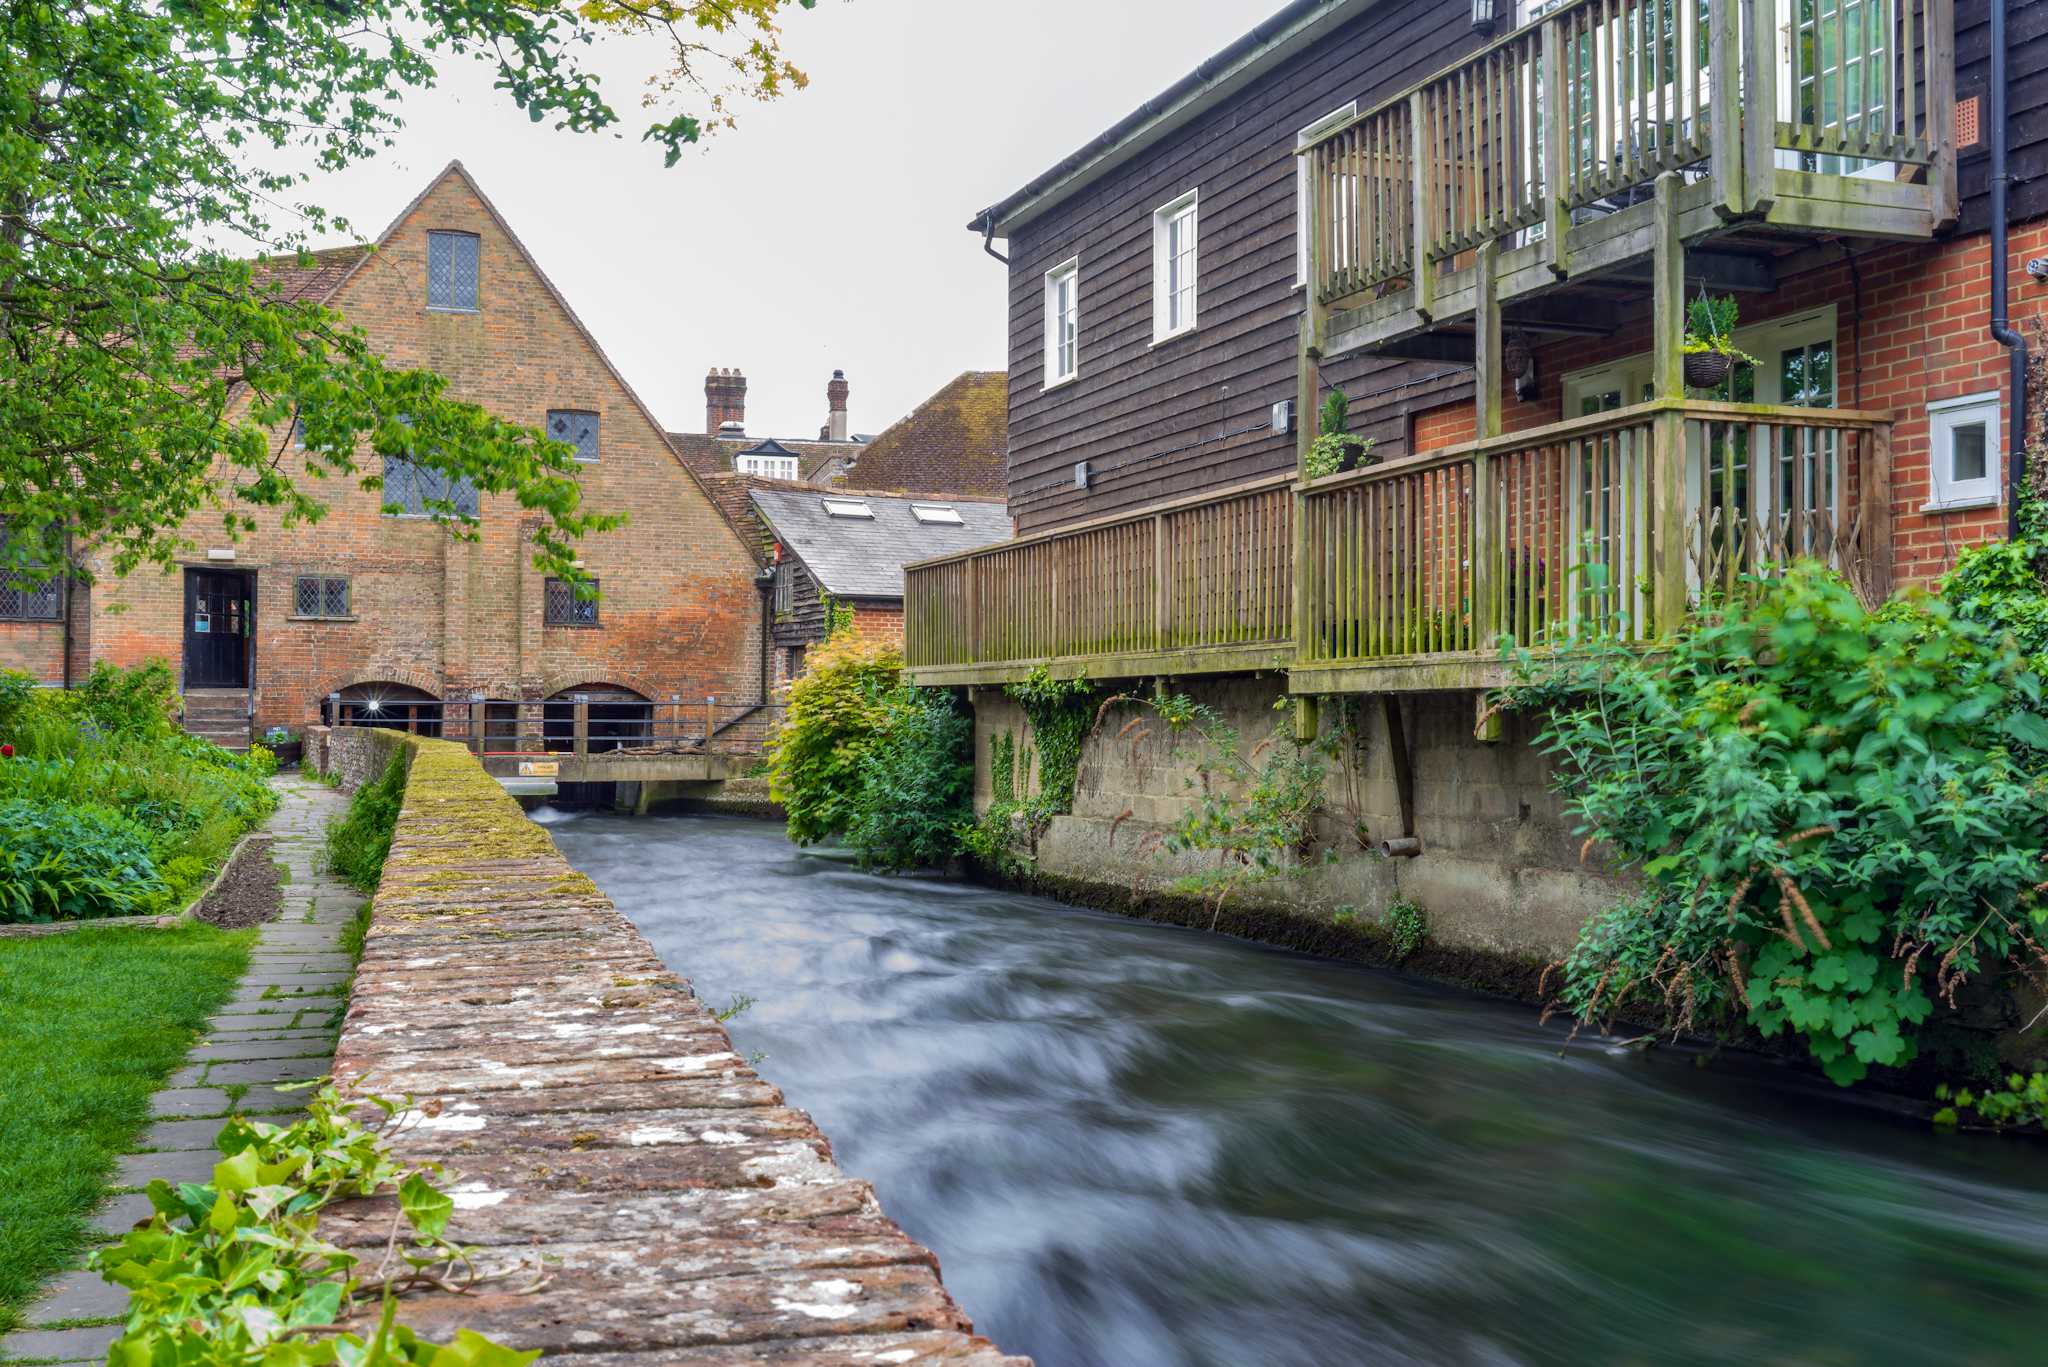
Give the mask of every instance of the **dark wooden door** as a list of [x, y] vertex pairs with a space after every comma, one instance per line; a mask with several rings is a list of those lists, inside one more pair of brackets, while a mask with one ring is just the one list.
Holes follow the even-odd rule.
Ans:
[[247, 686], [254, 627], [252, 577], [246, 572], [190, 569], [186, 573], [185, 638], [185, 681], [187, 688], [239, 688]]

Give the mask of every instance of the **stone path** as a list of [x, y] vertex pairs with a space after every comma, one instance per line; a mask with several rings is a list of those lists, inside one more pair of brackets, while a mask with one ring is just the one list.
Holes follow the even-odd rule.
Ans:
[[[280, 918], [263, 926], [247, 972], [235, 996], [212, 1018], [208, 1035], [153, 1100], [154, 1123], [142, 1134], [137, 1151], [120, 1159], [116, 1194], [99, 1210], [94, 1224], [110, 1238], [151, 1213], [141, 1188], [158, 1176], [172, 1182], [209, 1180], [217, 1154], [211, 1145], [225, 1115], [235, 1112], [273, 1114], [303, 1110], [303, 1094], [282, 1092], [277, 1084], [325, 1074], [330, 1067], [351, 964], [340, 937], [365, 899], [362, 893], [324, 872], [325, 828], [347, 805], [347, 798], [296, 774], [272, 780], [282, 800], [267, 827], [276, 837], [271, 856], [288, 870]], [[106, 1321], [126, 1316], [126, 1293], [82, 1269], [59, 1277], [27, 1314], [29, 1327], [0, 1342], [0, 1356], [61, 1362], [100, 1361], [119, 1329]]]

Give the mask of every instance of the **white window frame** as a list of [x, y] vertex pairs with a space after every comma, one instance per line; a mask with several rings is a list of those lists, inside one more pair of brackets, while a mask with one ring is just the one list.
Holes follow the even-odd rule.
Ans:
[[[1044, 274], [1044, 365], [1042, 388], [1049, 389], [1073, 382], [1079, 375], [1079, 332], [1080, 310], [1079, 257], [1074, 255]], [[1061, 316], [1060, 289], [1067, 286], [1068, 317]]]
[[[1153, 214], [1154, 346], [1195, 331], [1199, 327], [1200, 239], [1199, 188], [1195, 188], [1159, 207]], [[1185, 289], [1187, 304], [1185, 316], [1177, 320], [1173, 318], [1174, 305], [1181, 290], [1175, 289], [1175, 261], [1170, 250], [1174, 225], [1183, 220], [1193, 225], [1193, 241], [1187, 253], [1189, 276]]]
[[800, 477], [799, 462], [795, 456], [772, 456], [753, 454], [743, 454], [736, 457], [738, 473], [746, 475], [793, 481]]
[[[1308, 282], [1310, 222], [1310, 158], [1296, 156], [1296, 200], [1297, 220], [1296, 243], [1296, 288], [1305, 288]], [[1355, 118], [1359, 103], [1355, 99], [1297, 131], [1296, 146], [1297, 152], [1332, 129]]]
[[[2004, 451], [2001, 436], [2001, 391], [1994, 390], [1930, 403], [1928, 407], [1930, 455], [1930, 499], [1922, 511], [1935, 512], [1998, 506], [2002, 495]], [[1985, 475], [1974, 479], [1958, 480], [1953, 477], [1950, 441], [1956, 428], [1979, 422], [1984, 424], [1986, 443]]]

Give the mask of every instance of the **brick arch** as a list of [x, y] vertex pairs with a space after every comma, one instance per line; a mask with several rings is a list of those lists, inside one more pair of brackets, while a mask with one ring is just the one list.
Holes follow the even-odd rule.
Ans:
[[318, 693], [316, 701], [323, 703], [332, 695], [358, 685], [383, 683], [398, 684], [417, 689], [438, 700], [446, 701], [442, 679], [417, 669], [396, 668], [387, 670], [369, 669], [353, 670], [330, 681]]
[[543, 700], [552, 699], [561, 694], [581, 690], [608, 688], [622, 689], [637, 693], [642, 700], [652, 703], [666, 703], [669, 695], [677, 690], [660, 688], [651, 680], [633, 671], [609, 670], [598, 672], [579, 670], [562, 672], [544, 679], [538, 695]]

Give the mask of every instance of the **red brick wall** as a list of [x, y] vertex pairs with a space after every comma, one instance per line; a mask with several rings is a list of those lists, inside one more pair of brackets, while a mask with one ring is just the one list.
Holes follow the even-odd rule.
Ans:
[[[1901, 584], [1938, 579], [1963, 548], [2003, 535], [2007, 515], [2001, 507], [1926, 513], [1930, 490], [1928, 403], [1996, 389], [2002, 396], [2002, 428], [2010, 423], [2009, 356], [1988, 334], [1989, 237], [1977, 235], [1933, 245], [1903, 244], [1858, 256], [1861, 285], [1860, 323], [1850, 268], [1837, 260], [1788, 280], [1772, 295], [1740, 295], [1741, 325], [1767, 322], [1829, 303], [1836, 304], [1836, 381], [1839, 406], [1891, 411], [1894, 415], [1892, 502], [1896, 580]], [[1505, 428], [1511, 432], [1558, 421], [1562, 415], [1562, 379], [1568, 373], [1648, 352], [1652, 344], [1648, 319], [1640, 317], [1610, 337], [1557, 343], [1537, 349], [1541, 393], [1533, 403], [1505, 397]], [[2048, 318], [2048, 288], [2024, 276], [2025, 260], [2048, 255], [2048, 219], [2015, 226], [2011, 234], [2012, 312], [2017, 325]], [[1440, 409], [1417, 417], [1418, 451], [1465, 439], [1474, 430], [1469, 410], [1461, 422], [1453, 409]]]
[[870, 644], [902, 646], [904, 637], [904, 611], [900, 602], [881, 602], [857, 601], [852, 604], [854, 610], [853, 631], [860, 640]]
[[25, 622], [0, 620], [0, 671], [17, 671], [26, 673], [40, 683], [53, 684], [63, 682], [63, 624], [55, 622]]
[[[542, 577], [531, 565], [530, 530], [535, 520], [508, 496], [484, 497], [479, 541], [463, 543], [430, 522], [382, 516], [379, 495], [341, 484], [322, 488], [330, 513], [317, 525], [283, 529], [274, 516], [256, 511], [259, 528], [235, 544], [234, 568], [257, 570], [257, 724], [305, 724], [328, 693], [361, 682], [398, 682], [444, 697], [535, 697], [593, 684], [614, 684], [663, 702], [671, 696], [760, 701], [759, 610], [752, 558], [701, 488], [459, 171], [437, 183], [334, 301], [393, 364], [435, 368], [453, 391], [513, 421], [541, 426], [549, 409], [581, 409], [600, 414], [600, 460], [579, 468], [589, 506], [630, 514], [626, 528], [588, 538], [579, 553], [602, 587], [599, 627], [543, 626]], [[178, 663], [182, 647], [182, 573], [140, 572], [96, 591], [91, 619], [93, 655], [126, 664], [155, 654]], [[426, 233], [441, 228], [475, 232], [481, 237], [479, 313], [429, 313], [425, 308]], [[301, 574], [346, 574], [351, 580], [353, 621], [293, 620], [294, 578]], [[217, 516], [197, 517], [185, 528], [200, 564], [209, 546], [225, 546]]]
[[1476, 412], [1473, 404], [1467, 400], [1453, 403], [1414, 414], [1411, 449], [1418, 453], [1430, 451], [1472, 440], [1476, 434]]

